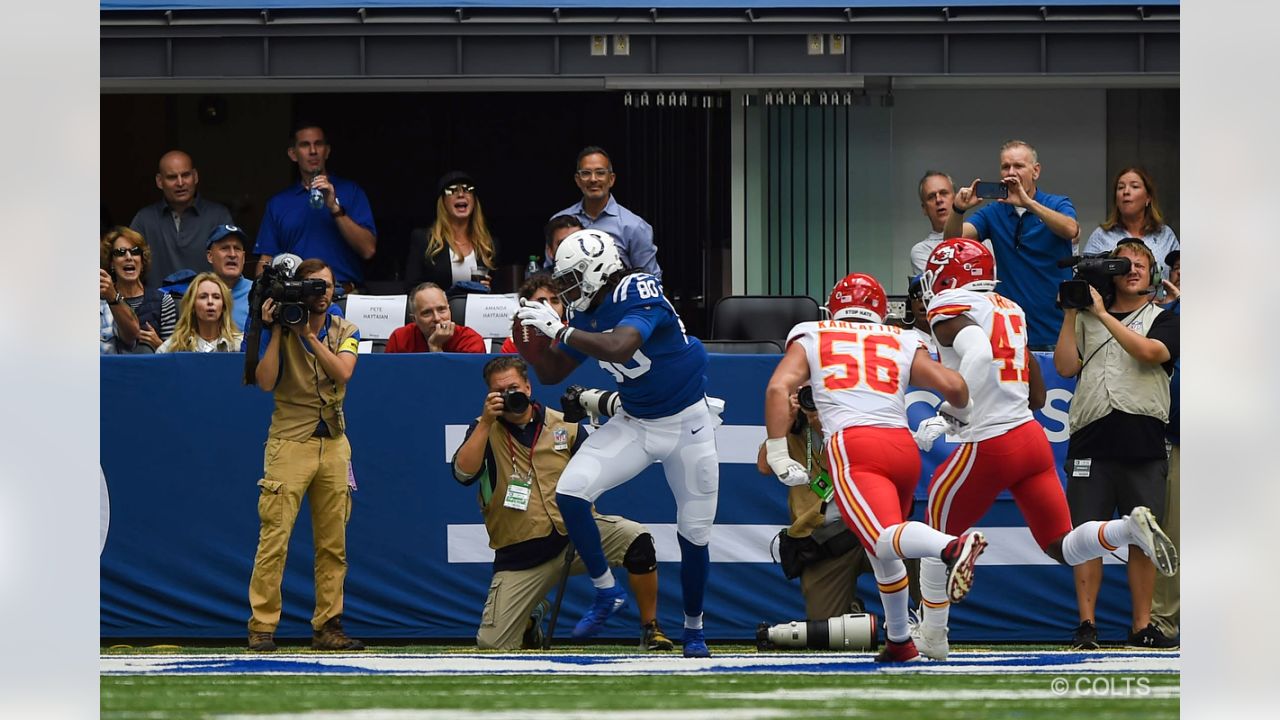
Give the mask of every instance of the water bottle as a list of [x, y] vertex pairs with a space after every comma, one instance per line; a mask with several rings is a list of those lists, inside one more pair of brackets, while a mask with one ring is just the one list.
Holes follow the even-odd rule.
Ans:
[[317, 210], [323, 208], [325, 204], [324, 196], [321, 190], [313, 186], [310, 188], [308, 201], [310, 209]]
[[537, 255], [531, 255], [526, 269], [526, 279], [536, 273], [540, 271]]

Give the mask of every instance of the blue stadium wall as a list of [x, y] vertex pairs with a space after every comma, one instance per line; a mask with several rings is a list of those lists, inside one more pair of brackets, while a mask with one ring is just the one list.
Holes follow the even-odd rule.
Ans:
[[[247, 588], [258, 531], [256, 508], [263, 447], [272, 407], [271, 395], [240, 384], [242, 354], [102, 357], [101, 362], [101, 461], [109, 520], [101, 556], [101, 633], [104, 638], [243, 638], [248, 614]], [[474, 637], [490, 578], [489, 554], [474, 490], [454, 482], [447, 459], [478, 410], [485, 389], [480, 374], [485, 355], [369, 355], [361, 356], [346, 405], [357, 490], [348, 531], [349, 574], [346, 585], [346, 624], [354, 636], [366, 638], [464, 639]], [[709, 369], [709, 393], [726, 399], [725, 425], [717, 430], [721, 474], [706, 621], [711, 638], [749, 641], [760, 621], [779, 622], [804, 617], [800, 590], [770, 559], [769, 540], [786, 522], [785, 489], [771, 476], [759, 475], [753, 463], [763, 431], [763, 390], [779, 356], [714, 355]], [[952, 611], [952, 636], [959, 641], [1066, 641], [1077, 621], [1071, 570], [1054, 564], [1035, 547], [1012, 500], [1004, 496], [980, 524], [992, 539], [972, 595]], [[659, 547], [660, 619], [669, 628], [682, 624], [673, 503], [660, 468], [653, 467], [598, 502], [600, 511], [622, 514], [649, 525]], [[283, 637], [307, 637], [313, 604], [311, 526], [304, 507], [293, 535], [284, 583]], [[1127, 631], [1129, 606], [1123, 568], [1109, 558], [1097, 613], [1103, 639], [1122, 639]], [[1066, 411], [1073, 384], [1058, 377], [1047, 354], [1040, 359], [1051, 393], [1046, 413], [1036, 413], [1061, 460], [1065, 451]], [[589, 603], [590, 583], [579, 577], [570, 583], [564, 611], [573, 618]], [[639, 620], [630, 608], [606, 630], [605, 637], [635, 639]], [[926, 458], [914, 518], [922, 519], [925, 480], [949, 449], [941, 442]], [[918, 389], [909, 396], [912, 423], [931, 413], [939, 398]], [[595, 365], [575, 372], [572, 382], [611, 388], [611, 379]], [[534, 386], [535, 399], [555, 405], [563, 386]], [[863, 576], [859, 594], [880, 615], [871, 576]]]

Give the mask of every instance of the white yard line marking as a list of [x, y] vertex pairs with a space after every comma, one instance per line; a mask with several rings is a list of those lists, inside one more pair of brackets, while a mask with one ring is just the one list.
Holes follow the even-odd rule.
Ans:
[[[408, 709], [356, 709], [352, 710], [322, 710], [298, 713], [246, 714], [220, 715], [214, 716], [215, 720], [333, 720], [600, 720], [601, 710], [473, 710], [451, 709], [428, 710]], [[606, 711], [609, 720], [704, 720], [707, 716], [707, 710], [684, 710], [662, 709], [641, 711]], [[742, 709], [718, 709], [714, 711], [718, 720], [764, 720], [793, 717], [793, 713], [783, 709], [746, 708]]]
[[175, 655], [101, 655], [100, 672], [104, 675], [256, 674], [279, 675], [341, 674], [350, 675], [483, 675], [506, 674], [619, 675], [738, 673], [793, 673], [988, 674], [1174, 674], [1180, 672], [1180, 652], [975, 652], [955, 651], [948, 662], [887, 666], [875, 664], [871, 653], [762, 653], [724, 654], [705, 659], [654, 656], [545, 654], [298, 654], [278, 653], [270, 656], [239, 654]]

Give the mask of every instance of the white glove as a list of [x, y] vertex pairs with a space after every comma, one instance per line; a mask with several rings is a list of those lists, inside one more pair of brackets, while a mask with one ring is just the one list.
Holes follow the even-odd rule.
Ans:
[[782, 483], [789, 486], [808, 485], [809, 477], [804, 466], [791, 458], [787, 446], [786, 438], [771, 438], [766, 440], [766, 461]]
[[547, 304], [539, 301], [530, 301], [524, 298], [520, 298], [520, 309], [515, 313], [525, 327], [532, 327], [548, 337], [555, 340], [557, 334], [565, 327], [557, 312]]
[[923, 420], [912, 435], [919, 449], [925, 452], [930, 451], [935, 440], [946, 432], [949, 426], [948, 420], [941, 416], [936, 415]]
[[957, 408], [945, 401], [939, 406], [938, 410], [939, 416], [945, 419], [948, 425], [948, 431], [952, 434], [957, 434], [967, 425], [974, 406], [972, 398], [970, 398], [967, 404], [962, 408]]

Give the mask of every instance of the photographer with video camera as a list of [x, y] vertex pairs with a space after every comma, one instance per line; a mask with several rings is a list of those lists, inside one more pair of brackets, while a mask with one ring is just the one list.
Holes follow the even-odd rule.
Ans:
[[[565, 557], [569, 541], [555, 497], [562, 470], [587, 437], [578, 421], [589, 414], [595, 421], [617, 410], [616, 394], [571, 385], [561, 400], [563, 413], [532, 400], [527, 364], [520, 357], [501, 356], [487, 362], [482, 371], [488, 389], [481, 414], [473, 423], [451, 462], [455, 479], [463, 485], [479, 484], [479, 502], [494, 555], [493, 576], [477, 634], [479, 649], [537, 649], [543, 646], [542, 618], [548, 606], [544, 598], [565, 572]], [[641, 650], [670, 650], [674, 647], [656, 620], [658, 582], [656, 552], [652, 536], [644, 526], [620, 516], [601, 515], [592, 511], [610, 567], [626, 567], [642, 621]], [[574, 575], [586, 572], [580, 556], [567, 570]]]
[[[304, 495], [310, 506], [315, 552], [315, 609], [312, 621], [312, 649], [341, 651], [362, 650], [363, 643], [347, 636], [342, 628], [343, 588], [347, 568], [345, 528], [351, 512], [350, 446], [345, 434], [344, 397], [357, 360], [358, 328], [348, 320], [327, 313], [333, 295], [335, 277], [325, 261], [285, 255], [277, 257], [250, 293], [256, 309], [247, 342], [246, 372], [260, 389], [273, 393], [275, 406], [265, 448], [263, 477], [258, 481], [260, 534], [249, 591], [252, 615], [248, 623], [248, 649], [255, 651], [275, 651], [274, 634], [282, 613], [281, 582], [291, 532]], [[260, 358], [256, 348], [263, 334]]]
[[[1091, 520], [1110, 521], [1115, 513], [1128, 514], [1135, 506], [1147, 506], [1161, 524], [1165, 522], [1167, 457], [1163, 438], [1170, 408], [1170, 376], [1179, 353], [1178, 315], [1162, 310], [1154, 300], [1159, 282], [1152, 253], [1139, 239], [1125, 239], [1105, 258], [1086, 258], [1075, 265], [1075, 277], [1060, 286], [1059, 303], [1065, 312], [1054, 353], [1054, 364], [1060, 376], [1078, 378], [1069, 413], [1069, 443], [1065, 468], [1068, 479], [1066, 493], [1074, 526]], [[1150, 557], [1130, 547], [1127, 570], [1132, 602], [1132, 631], [1127, 644], [1140, 647], [1171, 647], [1176, 644], [1151, 624], [1150, 612], [1156, 569]], [[1098, 648], [1095, 608], [1102, 575], [1101, 558], [1073, 567], [1080, 621], [1072, 643], [1077, 649]]]

